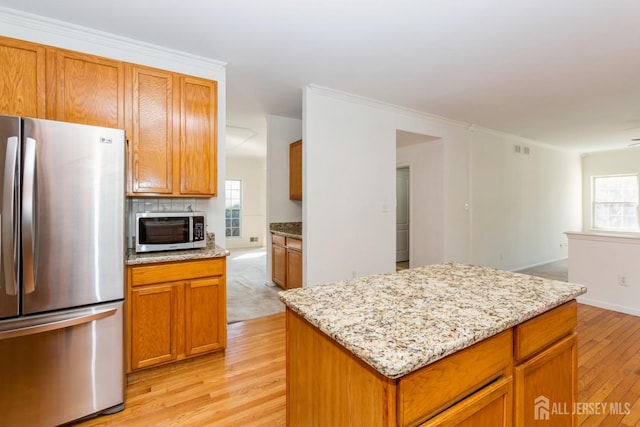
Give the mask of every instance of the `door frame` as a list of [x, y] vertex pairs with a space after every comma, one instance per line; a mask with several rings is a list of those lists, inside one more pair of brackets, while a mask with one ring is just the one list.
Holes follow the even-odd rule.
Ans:
[[[413, 248], [414, 244], [413, 231], [413, 166], [411, 162], [407, 163], [400, 163], [396, 164], [396, 170], [403, 168], [407, 168], [409, 177], [409, 204], [408, 208], [409, 218], [409, 268], [413, 267], [413, 254], [414, 250]], [[396, 220], [396, 216], [394, 214], [394, 223], [397, 224]], [[395, 254], [397, 251], [397, 246], [394, 252], [394, 260], [395, 258]], [[397, 204], [397, 193], [395, 198]]]

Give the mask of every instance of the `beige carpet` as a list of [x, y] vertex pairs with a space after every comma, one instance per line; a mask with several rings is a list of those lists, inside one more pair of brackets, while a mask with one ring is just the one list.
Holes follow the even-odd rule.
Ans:
[[527, 274], [544, 278], [549, 279], [562, 281], [567, 282], [568, 280], [568, 259], [563, 260], [534, 267], [518, 271], [520, 273]]
[[284, 306], [279, 300], [277, 294], [281, 289], [266, 279], [266, 248], [251, 248], [249, 249], [232, 249], [227, 259], [227, 322], [232, 323], [266, 316], [284, 311]]

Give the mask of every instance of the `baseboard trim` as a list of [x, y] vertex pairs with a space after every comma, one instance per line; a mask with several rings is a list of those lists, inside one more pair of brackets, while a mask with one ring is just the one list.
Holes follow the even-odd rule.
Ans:
[[565, 261], [569, 258], [565, 257], [563, 258], [555, 259], [542, 262], [525, 266], [523, 267], [519, 267], [515, 269], [511, 269], [510, 271], [517, 272], [519, 271], [537, 267], [544, 265], [561, 261]]
[[596, 300], [584, 297], [578, 297], [577, 300], [580, 303], [601, 308], [610, 310], [622, 313], [636, 316], [640, 316], [640, 309], [631, 307], [621, 306], [616, 304], [612, 304], [605, 301]]

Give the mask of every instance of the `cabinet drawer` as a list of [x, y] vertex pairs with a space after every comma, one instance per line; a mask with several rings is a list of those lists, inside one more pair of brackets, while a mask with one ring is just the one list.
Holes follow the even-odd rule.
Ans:
[[278, 245], [285, 246], [286, 242], [286, 238], [285, 237], [280, 235], [272, 234], [272, 243]]
[[512, 377], [506, 377], [487, 386], [433, 418], [420, 426], [423, 427], [442, 427], [463, 425], [482, 426], [501, 426], [506, 427], [512, 425], [513, 404], [512, 399], [513, 381]]
[[145, 265], [146, 266], [134, 266], [130, 267], [130, 282], [132, 286], [137, 286], [156, 283], [162, 283], [206, 277], [223, 275], [225, 272], [225, 258], [214, 258], [205, 260], [177, 262], [173, 263]]
[[519, 325], [514, 328], [514, 355], [516, 362], [523, 360], [533, 355], [571, 333], [577, 324], [577, 304], [574, 299], [556, 308], [531, 319]]
[[448, 356], [402, 378], [398, 382], [398, 426], [414, 426], [440, 412], [456, 402], [468, 396], [498, 378], [511, 376], [513, 368], [512, 356], [513, 348], [513, 334], [511, 328], [495, 336], [482, 341], [468, 348]]
[[301, 251], [302, 249], [302, 240], [289, 237], [287, 237], [286, 240], [286, 246], [290, 249], [298, 250]]

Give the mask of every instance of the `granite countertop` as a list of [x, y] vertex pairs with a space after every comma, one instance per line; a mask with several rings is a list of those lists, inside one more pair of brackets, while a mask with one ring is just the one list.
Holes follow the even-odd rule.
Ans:
[[514, 326], [577, 297], [586, 292], [585, 286], [483, 267], [452, 263], [410, 269], [392, 274], [377, 275], [312, 287], [294, 289], [280, 292], [279, 297], [287, 306], [388, 378], [399, 378], [435, 361]]
[[287, 237], [291, 237], [299, 239], [302, 239], [302, 222], [282, 222], [280, 223], [270, 223], [270, 232], [279, 235]]
[[180, 250], [139, 253], [140, 254], [133, 252], [128, 255], [126, 263], [128, 265], [136, 265], [156, 263], [178, 261], [182, 261], [202, 259], [222, 257], [226, 257], [230, 254], [227, 250], [219, 246], [215, 245], [216, 246], [199, 249]]

